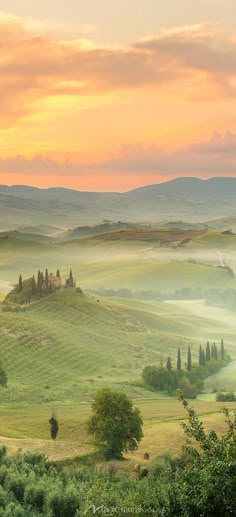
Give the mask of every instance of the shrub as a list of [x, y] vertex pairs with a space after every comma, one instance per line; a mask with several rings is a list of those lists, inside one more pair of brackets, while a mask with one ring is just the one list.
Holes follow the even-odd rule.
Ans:
[[236, 401], [236, 397], [234, 392], [220, 392], [216, 393], [216, 401], [229, 402], [234, 402]]

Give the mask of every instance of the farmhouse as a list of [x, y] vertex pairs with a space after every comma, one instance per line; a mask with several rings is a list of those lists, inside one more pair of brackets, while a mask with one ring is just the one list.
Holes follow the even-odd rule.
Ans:
[[49, 285], [50, 287], [57, 288], [61, 288], [62, 284], [61, 279], [59, 276], [54, 276], [51, 272], [48, 277]]

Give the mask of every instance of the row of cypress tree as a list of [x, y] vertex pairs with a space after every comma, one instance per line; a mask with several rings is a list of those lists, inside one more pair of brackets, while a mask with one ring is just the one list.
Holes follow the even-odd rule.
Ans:
[[[217, 346], [215, 342], [210, 346], [209, 340], [207, 342], [205, 350], [200, 344], [199, 351], [199, 358], [198, 362], [199, 366], [205, 366], [207, 362], [211, 361], [213, 359], [218, 361], [218, 351]], [[189, 372], [192, 368], [192, 363], [191, 348], [192, 347], [188, 346], [187, 359], [186, 367]], [[181, 352], [180, 348], [178, 348], [176, 366], [178, 371], [181, 371], [182, 367], [182, 363]], [[224, 342], [223, 337], [221, 340], [220, 357], [223, 361], [225, 359], [225, 355]], [[170, 356], [168, 357], [166, 367], [170, 372], [172, 369], [172, 365]]]

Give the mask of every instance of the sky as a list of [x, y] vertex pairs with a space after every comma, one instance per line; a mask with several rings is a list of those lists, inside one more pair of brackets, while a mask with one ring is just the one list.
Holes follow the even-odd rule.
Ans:
[[33, 185], [41, 188], [60, 186], [81, 190], [112, 191], [124, 191], [144, 185], [166, 181], [179, 176], [195, 176], [203, 178], [236, 175], [236, 0], [130, 0], [115, 2], [108, 0], [43, 0], [36, 2], [29, 0], [0, 0], [0, 100], [1, 110], [0, 139], [0, 183]]

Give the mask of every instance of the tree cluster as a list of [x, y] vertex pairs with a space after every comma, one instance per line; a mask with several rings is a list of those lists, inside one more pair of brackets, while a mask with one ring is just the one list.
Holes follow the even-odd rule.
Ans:
[[220, 359], [218, 356], [217, 347], [215, 342], [210, 349], [210, 343], [207, 341], [206, 350], [200, 345], [199, 352], [199, 359], [198, 363], [192, 363], [191, 347], [188, 346], [187, 356], [184, 370], [182, 363], [181, 348], [177, 349], [176, 368], [172, 368], [172, 362], [171, 357], [167, 357], [166, 367], [160, 366], [147, 366], [143, 369], [142, 376], [145, 384], [155, 390], [168, 392], [169, 394], [174, 393], [177, 388], [181, 388], [187, 398], [196, 398], [197, 394], [203, 390], [203, 380], [208, 376], [217, 371], [229, 361], [225, 353], [223, 338], [221, 341], [221, 346]]

